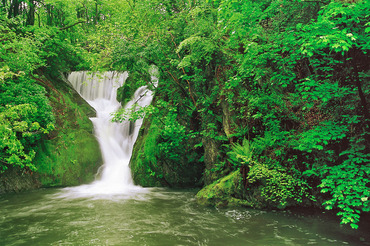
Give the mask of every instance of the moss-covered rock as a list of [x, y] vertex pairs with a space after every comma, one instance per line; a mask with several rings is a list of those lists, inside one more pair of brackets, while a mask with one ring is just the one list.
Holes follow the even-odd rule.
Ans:
[[239, 169], [216, 181], [200, 190], [196, 196], [198, 203], [203, 205], [220, 207], [229, 206], [245, 206], [262, 209], [263, 208], [284, 209], [284, 208], [299, 205], [310, 205], [309, 200], [313, 198], [308, 194], [309, 187], [305, 182], [288, 174], [279, 171], [274, 169], [270, 169], [265, 165], [258, 163], [254, 163], [247, 176], [246, 180], [243, 180], [241, 173]]
[[39, 144], [37, 153], [34, 162], [38, 169], [37, 171], [39, 175], [42, 186], [70, 186], [90, 182], [94, 179], [94, 175], [102, 164], [101, 152], [97, 141], [94, 135], [94, 131], [93, 126], [89, 118], [95, 115], [95, 112], [65, 80], [59, 79], [47, 80], [46, 77], [43, 81], [50, 95], [50, 100], [56, 120], [56, 129], [49, 135], [49, 139], [46, 139]]
[[198, 192], [196, 196], [197, 202], [202, 205], [209, 206], [221, 207], [232, 206], [244, 206], [253, 207], [253, 204], [246, 200], [244, 200], [237, 197], [241, 197], [243, 192], [242, 187], [242, 177], [239, 170], [237, 170], [205, 187]]
[[159, 128], [154, 124], [150, 122], [151, 116], [145, 118], [134, 146], [131, 159], [129, 164], [131, 169], [132, 176], [135, 184], [140, 185], [144, 187], [158, 187], [165, 186], [165, 183], [160, 173], [158, 173], [157, 159], [156, 157], [158, 149], [157, 143], [157, 139], [159, 135]]
[[94, 131], [93, 126], [89, 118], [95, 116], [95, 112], [63, 78], [62, 76], [58, 78], [48, 78], [41, 76], [36, 79], [40, 84], [46, 88], [51, 107], [56, 120], [55, 129], [45, 138], [38, 142], [36, 149], [36, 155], [33, 164], [37, 167], [37, 172], [32, 172], [26, 169], [10, 168], [0, 175], [0, 193], [22, 191], [41, 187], [60, 186], [70, 186], [90, 182], [94, 179], [94, 175], [102, 164], [101, 152], [97, 141], [94, 135]]
[[[185, 146], [176, 153], [177, 154], [176, 158], [168, 158], [162, 149], [161, 151], [160, 143], [164, 140], [162, 138], [163, 124], [155, 117], [149, 115], [149, 116], [145, 118], [135, 145], [130, 162], [130, 166], [134, 182], [139, 185], [146, 187], [154, 187], [163, 186], [184, 188], [193, 187], [197, 187], [201, 185], [202, 172], [204, 167], [201, 163], [197, 162], [198, 158], [198, 154], [195, 150], [189, 149]], [[190, 143], [189, 145], [194, 145], [194, 143]]]
[[100, 150], [94, 138], [92, 138], [90, 133], [82, 129], [82, 130], [71, 132], [60, 132], [56, 138], [42, 142], [39, 146], [39, 150], [35, 159], [38, 170], [40, 176], [40, 180], [43, 186], [67, 186], [76, 185], [92, 181], [98, 168], [102, 163], [100, 154]]

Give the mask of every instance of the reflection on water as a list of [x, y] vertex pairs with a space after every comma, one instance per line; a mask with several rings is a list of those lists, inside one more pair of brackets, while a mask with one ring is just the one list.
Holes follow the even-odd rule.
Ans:
[[341, 228], [336, 220], [322, 214], [284, 211], [264, 211], [248, 209], [218, 209], [200, 207], [196, 205], [193, 198], [195, 193], [191, 191], [186, 192], [161, 189], [145, 189], [125, 195], [97, 196], [78, 196], [69, 189], [47, 189], [26, 193], [6, 195], [0, 196], [0, 245], [176, 245], [370, 245], [363, 230], [354, 231], [348, 228]]

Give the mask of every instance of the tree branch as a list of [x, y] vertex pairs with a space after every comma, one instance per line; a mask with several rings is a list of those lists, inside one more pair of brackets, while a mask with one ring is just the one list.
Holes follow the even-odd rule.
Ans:
[[71, 25], [61, 28], [58, 29], [60, 30], [65, 30], [70, 28], [74, 26], [82, 23], [87, 23], [84, 21], [81, 21], [77, 22]]

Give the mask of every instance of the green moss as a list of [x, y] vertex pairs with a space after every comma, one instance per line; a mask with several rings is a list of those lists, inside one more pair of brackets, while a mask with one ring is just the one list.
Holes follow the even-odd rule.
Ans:
[[95, 112], [78, 94], [68, 83], [59, 78], [47, 78], [41, 75], [38, 81], [46, 89], [55, 119], [55, 130], [50, 133], [46, 138], [39, 141], [36, 146], [36, 155], [33, 164], [37, 167], [37, 172], [32, 172], [26, 169], [10, 169], [1, 175], [0, 180], [0, 193], [7, 192], [11, 192], [37, 188], [41, 186], [47, 187], [54, 186], [66, 186], [77, 185], [89, 182], [93, 180], [95, 174], [102, 163], [102, 159], [99, 145], [94, 135], [94, 131], [93, 126], [89, 118], [95, 116]]
[[134, 95], [135, 91], [140, 87], [145, 85], [146, 83], [139, 78], [134, 75], [135, 74], [130, 74], [130, 75], [126, 80], [124, 84], [117, 90], [117, 98], [116, 96], [117, 101], [121, 102], [122, 105], [124, 105], [131, 100]]
[[84, 130], [80, 130], [76, 132], [59, 133], [57, 138], [45, 141], [39, 146], [39, 150], [35, 160], [40, 176], [40, 180], [43, 186], [67, 186], [76, 185], [92, 181], [97, 170], [102, 161], [101, 162], [100, 150], [95, 138], [92, 134]]
[[188, 146], [181, 145], [180, 149], [176, 149], [176, 158], [172, 158], [168, 155], [175, 153], [164, 151], [162, 143], [170, 140], [164, 140], [162, 126], [164, 125], [156, 117], [148, 115], [145, 119], [137, 140], [135, 144], [130, 164], [133, 178], [135, 183], [145, 187], [161, 186], [165, 186], [182, 188], [187, 187], [196, 187], [200, 185], [202, 173], [204, 166], [199, 161], [199, 155], [194, 149], [189, 147], [195, 145], [195, 142], [190, 142]]
[[156, 158], [158, 150], [157, 139], [159, 136], [160, 131], [155, 122], [150, 123], [150, 116], [145, 119], [137, 140], [134, 146], [132, 157], [130, 161], [130, 166], [134, 182], [142, 186], [147, 187], [152, 187], [163, 186], [162, 181], [163, 176], [161, 175], [159, 167], [157, 165], [157, 158]]
[[51, 186], [70, 186], [90, 182], [94, 179], [94, 176], [102, 162], [101, 152], [97, 141], [94, 135], [93, 126], [89, 118], [95, 115], [94, 111], [66, 82], [56, 79], [54, 79], [49, 86], [50, 99], [56, 119], [56, 129], [49, 135], [49, 139], [46, 139], [39, 144], [37, 153], [34, 161], [39, 175], [41, 184], [46, 187]]
[[253, 204], [245, 200], [236, 198], [242, 194], [241, 185], [242, 178], [239, 169], [205, 187], [197, 193], [196, 198], [198, 203], [202, 205], [209, 206], [223, 207], [230, 206], [246, 206], [253, 207]]
[[247, 183], [246, 187], [244, 187], [241, 175], [239, 170], [233, 172], [226, 176], [203, 188], [196, 196], [199, 204], [209, 206], [223, 207], [226, 206], [247, 206], [257, 208], [272, 208], [283, 209], [289, 206], [293, 206], [306, 203], [313, 197], [308, 194], [309, 186], [304, 182], [288, 174], [280, 172], [274, 169], [268, 169], [265, 165], [258, 163], [254, 163], [249, 173], [246, 181]]

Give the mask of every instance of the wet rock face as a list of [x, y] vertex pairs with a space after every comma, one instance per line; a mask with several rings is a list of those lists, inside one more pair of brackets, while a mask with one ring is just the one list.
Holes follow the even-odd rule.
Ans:
[[42, 184], [39, 182], [37, 173], [20, 169], [15, 167], [9, 167], [5, 172], [0, 174], [0, 194], [14, 192], [19, 192], [32, 189], [39, 188]]

